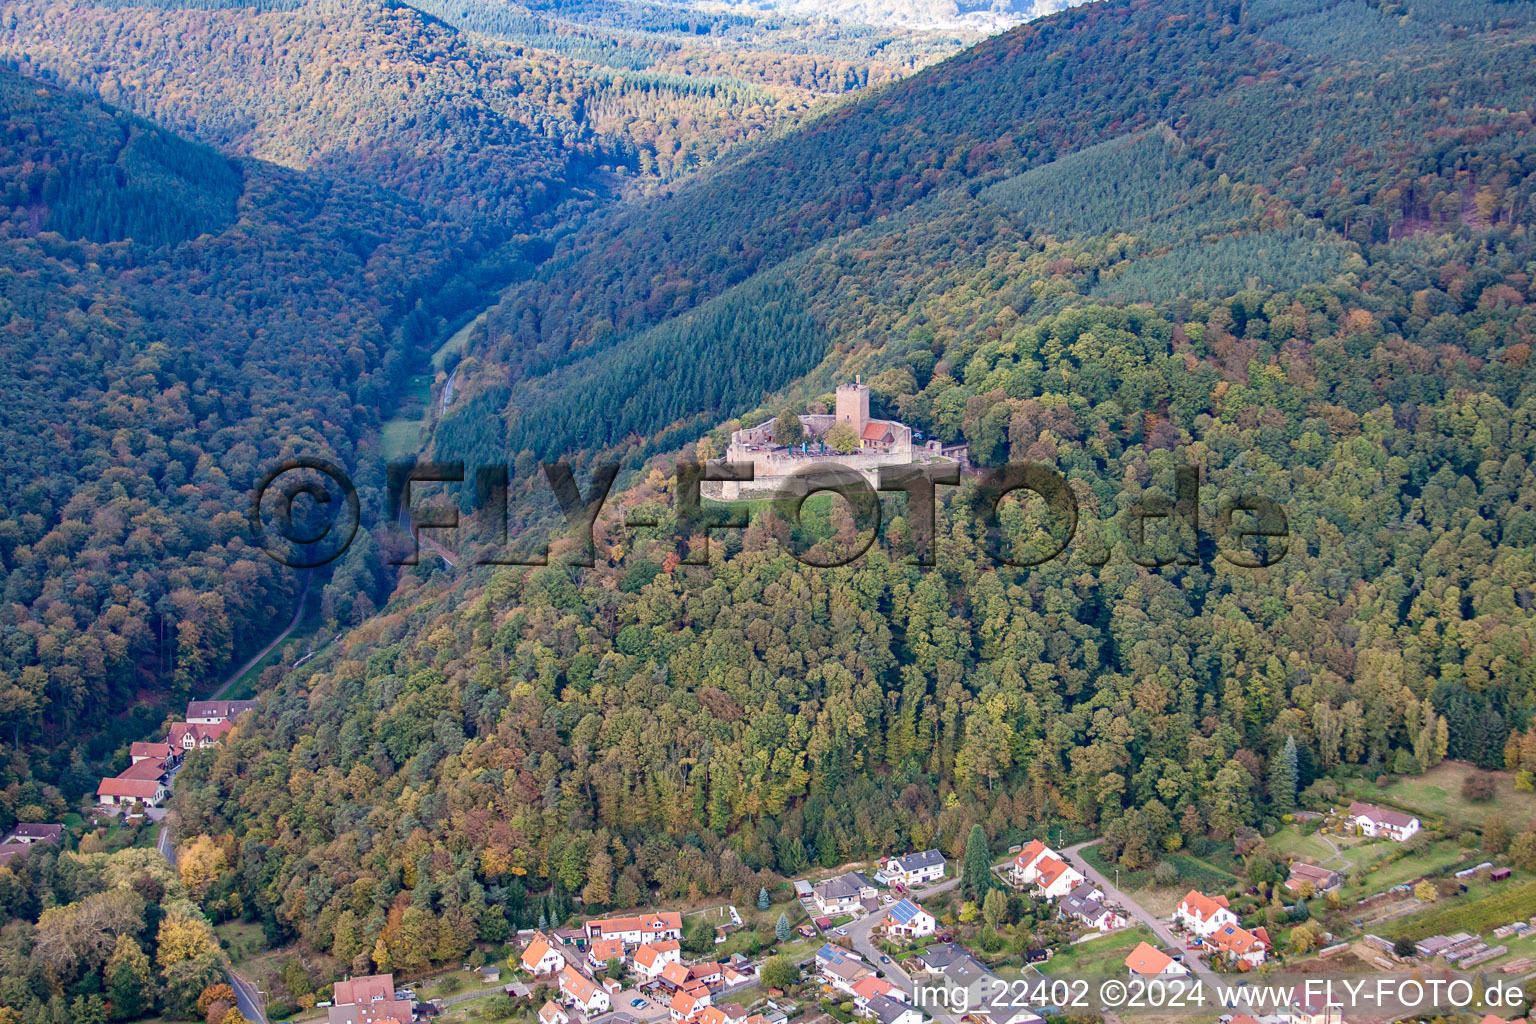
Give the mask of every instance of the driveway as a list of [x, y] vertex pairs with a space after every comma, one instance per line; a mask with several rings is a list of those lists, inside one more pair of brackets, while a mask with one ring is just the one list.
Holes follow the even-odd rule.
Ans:
[[1119, 904], [1132, 916], [1148, 927], [1159, 940], [1167, 946], [1185, 951], [1185, 963], [1196, 976], [1213, 985], [1219, 982], [1219, 976], [1202, 962], [1186, 944], [1177, 938], [1168, 924], [1113, 885], [1080, 855], [1083, 849], [1101, 841], [1097, 839], [1078, 844], [1063, 851], [1063, 856], [1104, 892], [1111, 902]]

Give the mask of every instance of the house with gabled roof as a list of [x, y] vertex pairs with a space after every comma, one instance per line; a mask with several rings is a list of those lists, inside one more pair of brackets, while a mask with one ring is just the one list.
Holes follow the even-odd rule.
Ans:
[[1369, 837], [1384, 836], [1396, 842], [1404, 842], [1422, 828], [1419, 819], [1406, 813], [1359, 802], [1354, 802], [1349, 805], [1348, 816], [1352, 823], [1361, 830], [1362, 834]]
[[1178, 904], [1174, 916], [1192, 933], [1203, 938], [1209, 937], [1218, 929], [1229, 924], [1238, 925], [1238, 917], [1230, 910], [1226, 896], [1209, 897], [1193, 889]]
[[158, 779], [102, 778], [97, 791], [98, 802], [105, 806], [127, 806], [136, 803], [142, 803], [151, 807], [160, 807], [170, 792]]
[[689, 987], [678, 991], [674, 996], [669, 1006], [669, 1012], [674, 1024], [693, 1021], [708, 1007], [712, 1004], [712, 997], [707, 987], [700, 983], [695, 983]]
[[226, 721], [231, 722], [244, 712], [256, 709], [259, 703], [254, 700], [208, 700], [189, 702], [186, 711], [185, 721], [189, 723], [210, 725]]
[[64, 832], [64, 826], [60, 824], [40, 823], [18, 823], [7, 837], [5, 841], [29, 845], [42, 842], [59, 842]]
[[658, 975], [659, 979], [665, 984], [674, 989], [681, 989], [686, 987], [690, 981], [689, 971], [687, 966], [678, 961], [672, 961], [664, 964]]
[[327, 1024], [385, 1024], [392, 1020], [405, 1024], [412, 1020], [413, 1006], [411, 999], [398, 998], [392, 974], [351, 977], [333, 984], [332, 1004], [327, 1010]]
[[680, 964], [681, 959], [680, 944], [673, 939], [660, 942], [643, 944], [634, 952], [632, 962], [633, 968], [637, 975], [648, 981], [657, 979], [667, 964]]
[[1188, 969], [1182, 964], [1145, 942], [1140, 942], [1126, 958], [1125, 965], [1133, 976], [1148, 977], [1164, 975], [1172, 976], [1188, 974]]
[[945, 873], [946, 859], [936, 848], [889, 859], [876, 874], [876, 880], [888, 885], [897, 884], [909, 886], [941, 879]]
[[541, 1007], [537, 1014], [540, 1024], [569, 1024], [571, 1016], [557, 1003], [550, 999]]
[[668, 940], [680, 940], [682, 936], [682, 925], [681, 914], [677, 912], [650, 912], [642, 914], [588, 921], [585, 926], [586, 937], [590, 939], [617, 938], [627, 947]]
[[863, 900], [876, 898], [877, 889], [869, 879], [859, 872], [849, 872], [812, 885], [812, 897], [822, 914], [831, 915], [856, 912], [863, 909]]
[[925, 1017], [922, 1011], [916, 1007], [901, 1001], [896, 1000], [884, 995], [874, 995], [867, 1000], [863, 1009], [864, 1015], [872, 1018], [880, 1024], [921, 1024]]
[[559, 974], [559, 989], [567, 1005], [589, 1016], [600, 1013], [606, 1013], [611, 1007], [611, 1000], [608, 992], [594, 982], [570, 966], [566, 966]]
[[624, 946], [621, 940], [617, 938], [601, 938], [593, 941], [589, 946], [586, 958], [588, 966], [594, 971], [599, 971], [605, 969], [609, 960], [624, 961]]
[[1083, 875], [1060, 858], [1052, 856], [1042, 856], [1033, 865], [1035, 875], [1034, 890], [1035, 894], [1049, 900], [1064, 897], [1085, 880]]
[[175, 766], [180, 757], [180, 753], [168, 743], [141, 741], [136, 741], [130, 744], [130, 763], [136, 764], [142, 761], [151, 760], [159, 762], [164, 768], [168, 769]]
[[525, 971], [536, 977], [544, 976], [556, 973], [566, 965], [566, 960], [558, 951], [550, 940], [540, 933], [535, 934], [523, 951], [520, 957], [520, 964]]
[[233, 725], [228, 720], [212, 723], [194, 723], [180, 722], [172, 724], [168, 732], [168, 743], [183, 753], [194, 750], [203, 749], [217, 745], [223, 737], [233, 729]]
[[888, 909], [885, 929], [888, 934], [908, 940], [925, 937], [936, 932], [937, 921], [933, 916], [910, 899], [903, 899], [898, 901]]
[[1342, 878], [1339, 873], [1328, 868], [1302, 862], [1295, 862], [1290, 865], [1288, 878], [1284, 884], [1291, 892], [1299, 893], [1309, 883], [1315, 893], [1322, 893], [1338, 888], [1342, 883]]
[[1260, 932], [1264, 932], [1263, 936], [1248, 931], [1235, 924], [1224, 924], [1208, 937], [1207, 941], [1217, 954], [1224, 955], [1236, 962], [1245, 963], [1252, 967], [1256, 967], [1264, 963], [1269, 945], [1266, 932], [1261, 927]]

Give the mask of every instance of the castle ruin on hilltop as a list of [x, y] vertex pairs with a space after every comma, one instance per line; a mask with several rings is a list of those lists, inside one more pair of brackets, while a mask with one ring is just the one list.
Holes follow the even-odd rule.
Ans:
[[[782, 492], [796, 474], [816, 465], [834, 466], [857, 472], [877, 488], [879, 467], [954, 462], [967, 466], [967, 445], [946, 445], [940, 440], [914, 440], [914, 429], [895, 420], [870, 418], [870, 389], [856, 376], [854, 382], [838, 385], [834, 413], [809, 413], [798, 416], [805, 438], [792, 446], [779, 443], [775, 438], [776, 418], [733, 432], [723, 461], [733, 464], [752, 464], [755, 478], [750, 482], [706, 482], [701, 489], [705, 497], [720, 500], [763, 497]], [[839, 424], [847, 425], [859, 445], [854, 452], [837, 452], [826, 441], [827, 435]]]

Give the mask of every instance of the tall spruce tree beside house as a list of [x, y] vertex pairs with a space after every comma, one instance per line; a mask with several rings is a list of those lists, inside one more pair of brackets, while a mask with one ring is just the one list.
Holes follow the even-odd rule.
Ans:
[[984, 830], [980, 824], [973, 826], [968, 837], [963, 860], [962, 889], [967, 898], [979, 904], [992, 887], [993, 879], [991, 869], [990, 852]]
[[1269, 784], [1271, 802], [1274, 809], [1279, 812], [1289, 812], [1295, 808], [1299, 775], [1299, 754], [1294, 735], [1287, 737], [1284, 747], [1275, 754], [1271, 764]]

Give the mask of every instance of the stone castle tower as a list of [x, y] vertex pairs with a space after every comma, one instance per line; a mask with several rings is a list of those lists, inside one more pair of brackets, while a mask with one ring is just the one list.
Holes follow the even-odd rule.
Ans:
[[862, 384], [860, 378], [856, 376], [854, 384], [840, 384], [836, 390], [836, 401], [835, 422], [850, 425], [856, 436], [861, 436], [865, 426], [869, 421], [869, 387]]

